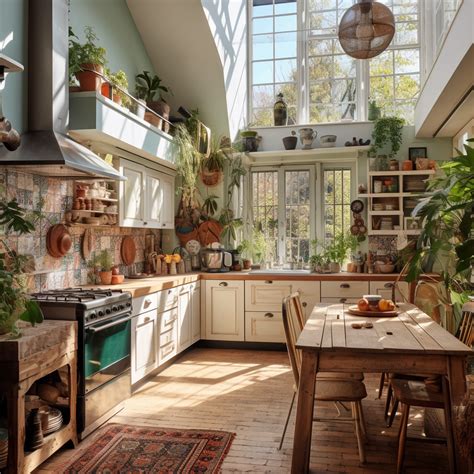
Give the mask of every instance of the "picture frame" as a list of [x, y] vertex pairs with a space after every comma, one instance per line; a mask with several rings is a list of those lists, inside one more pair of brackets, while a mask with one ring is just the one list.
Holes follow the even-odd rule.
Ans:
[[417, 158], [427, 158], [427, 147], [409, 147], [408, 152], [409, 150], [409, 159], [413, 162], [414, 166]]

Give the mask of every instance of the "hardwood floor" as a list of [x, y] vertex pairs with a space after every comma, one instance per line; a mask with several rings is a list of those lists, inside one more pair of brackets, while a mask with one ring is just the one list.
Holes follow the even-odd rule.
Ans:
[[[286, 352], [274, 352], [210, 349], [193, 349], [171, 366], [142, 386], [126, 404], [126, 408], [110, 421], [119, 423], [168, 427], [225, 430], [235, 432], [236, 437], [222, 467], [223, 472], [252, 472], [287, 473], [290, 469], [294, 424], [294, 411], [291, 418], [282, 451], [277, 450], [285, 418], [291, 398], [293, 381]], [[395, 421], [392, 428], [386, 429], [383, 420], [384, 398], [377, 400], [379, 375], [366, 375], [368, 397], [363, 402], [369, 438], [367, 449], [367, 464], [360, 467], [356, 439], [352, 424], [327, 422], [314, 424], [311, 472], [372, 473], [395, 473], [397, 441], [399, 421]], [[447, 473], [447, 454], [445, 446], [408, 441], [405, 466], [407, 473]], [[37, 470], [42, 474], [56, 472], [55, 465], [71, 456], [72, 450], [63, 450]], [[421, 434], [422, 414], [414, 409], [410, 416], [409, 434]], [[336, 416], [333, 404], [319, 405], [317, 415]]]

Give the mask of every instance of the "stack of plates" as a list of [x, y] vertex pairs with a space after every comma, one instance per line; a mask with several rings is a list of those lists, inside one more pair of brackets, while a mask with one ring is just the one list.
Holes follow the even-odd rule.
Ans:
[[0, 428], [0, 469], [1, 469], [5, 468], [7, 464], [8, 448], [8, 430], [5, 428]]
[[392, 220], [389, 216], [389, 218], [385, 218], [385, 217], [381, 219], [380, 231], [381, 230], [393, 230], [393, 225]]
[[63, 423], [63, 417], [61, 411], [53, 407], [48, 406], [40, 408], [40, 414], [42, 422], [42, 427], [43, 435], [45, 436], [54, 432], [60, 429]]

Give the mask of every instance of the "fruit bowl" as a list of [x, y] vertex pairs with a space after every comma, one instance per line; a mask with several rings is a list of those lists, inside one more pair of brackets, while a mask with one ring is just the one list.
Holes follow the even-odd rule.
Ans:
[[369, 310], [367, 311], [359, 310], [357, 305], [351, 305], [347, 310], [348, 313], [352, 315], [368, 317], [394, 317], [401, 313], [397, 310], [381, 311]]

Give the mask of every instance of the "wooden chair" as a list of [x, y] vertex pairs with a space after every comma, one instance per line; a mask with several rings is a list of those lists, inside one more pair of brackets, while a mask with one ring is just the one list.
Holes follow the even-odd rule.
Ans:
[[[351, 402], [352, 417], [322, 418], [314, 416], [313, 421], [326, 421], [349, 422], [354, 423], [358, 445], [360, 462], [365, 463], [365, 456], [364, 443], [367, 437], [361, 400], [367, 397], [365, 385], [359, 379], [361, 374], [323, 373], [317, 375], [315, 400], [331, 402]], [[287, 349], [295, 383], [294, 391], [281, 438], [279, 449], [281, 449], [299, 384], [301, 362], [302, 358], [301, 353], [296, 347], [296, 342], [302, 330], [303, 325], [302, 310], [299, 295], [296, 293], [284, 299], [282, 309]]]

